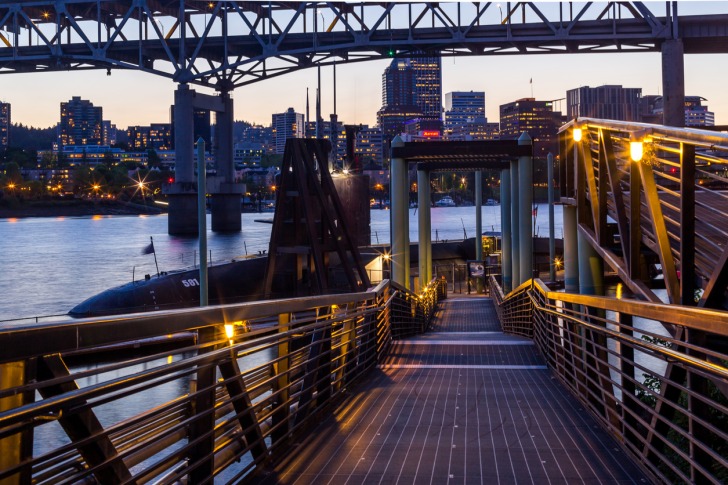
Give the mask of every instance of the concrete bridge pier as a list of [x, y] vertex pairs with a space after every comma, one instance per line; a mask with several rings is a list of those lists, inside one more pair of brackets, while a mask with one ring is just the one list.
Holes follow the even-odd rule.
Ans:
[[235, 182], [233, 138], [233, 127], [234, 123], [233, 100], [229, 91], [223, 91], [220, 95], [220, 100], [222, 104], [222, 110], [216, 112], [216, 148], [215, 153], [218, 184], [212, 188], [211, 203], [211, 229], [215, 232], [241, 232], [241, 199], [245, 186]]
[[501, 260], [503, 289], [507, 293], [512, 290], [512, 277], [513, 273], [512, 262], [512, 240], [511, 217], [511, 182], [509, 169], [502, 169], [501, 174], [500, 188], [501, 202], [501, 239], [502, 261]]
[[197, 206], [197, 193], [195, 185], [194, 166], [194, 138], [193, 117], [195, 92], [186, 84], [180, 84], [174, 94], [174, 105], [175, 167], [175, 182], [169, 186], [166, 192], [168, 197], [168, 233], [176, 235], [196, 235], [198, 231]]
[[577, 236], [578, 244], [578, 263], [579, 281], [578, 285], [579, 289], [578, 293], [582, 295], [595, 295], [604, 296], [604, 261], [584, 236], [578, 232]]
[[667, 126], [680, 127], [685, 127], [684, 97], [685, 93], [684, 66], [684, 48], [682, 39], [671, 39], [663, 42], [661, 47], [662, 59], [663, 103], [663, 124]]

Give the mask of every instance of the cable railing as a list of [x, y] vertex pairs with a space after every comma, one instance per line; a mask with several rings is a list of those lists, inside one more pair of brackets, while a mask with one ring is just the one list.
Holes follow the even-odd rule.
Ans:
[[87, 319], [10, 328], [0, 331], [0, 378], [0, 483], [60, 483], [233, 483], [252, 477], [261, 467], [283, 456], [304, 432], [316, 424], [349, 395], [348, 389], [372, 370], [385, 355], [392, 339], [427, 329], [441, 294], [442, 281], [434, 280], [417, 296], [386, 281], [367, 292], [331, 295], [129, 315], [103, 319]]
[[[658, 304], [640, 301], [552, 292], [539, 280], [530, 280], [504, 297], [495, 279], [490, 279], [504, 331], [531, 337], [554, 373], [570, 391], [628, 451], [662, 481], [674, 483], [726, 483], [728, 478], [728, 313], [682, 306]], [[662, 325], [670, 326], [672, 334], [662, 331]]]

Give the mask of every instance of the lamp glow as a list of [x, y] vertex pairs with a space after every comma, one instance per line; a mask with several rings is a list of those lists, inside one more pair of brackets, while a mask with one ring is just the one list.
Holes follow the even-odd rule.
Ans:
[[643, 149], [643, 141], [630, 141], [630, 156], [633, 161], [638, 162], [642, 160], [644, 150]]
[[228, 339], [232, 339], [234, 336], [234, 325], [232, 324], [225, 324], [224, 327], [225, 333]]
[[576, 142], [580, 142], [582, 138], [582, 129], [580, 128], [574, 128], [573, 131], [573, 140]]

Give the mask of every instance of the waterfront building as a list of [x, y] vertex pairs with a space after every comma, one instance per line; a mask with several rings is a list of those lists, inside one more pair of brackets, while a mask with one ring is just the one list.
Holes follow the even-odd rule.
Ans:
[[243, 128], [236, 132], [236, 143], [259, 145], [263, 148], [263, 154], [271, 154], [275, 152], [275, 137], [274, 130], [272, 126], [255, 125], [242, 122], [235, 122], [243, 124]]
[[101, 107], [96, 107], [90, 101], [81, 99], [80, 97], [75, 96], [67, 102], [60, 103], [59, 143], [61, 148], [68, 146], [80, 145], [82, 146], [99, 145], [103, 145], [103, 133], [102, 129], [103, 111]]
[[115, 145], [117, 141], [117, 129], [116, 125], [112, 123], [108, 120], [102, 120], [103, 145]]
[[604, 85], [599, 87], [584, 86], [574, 89], [568, 90], [566, 94], [567, 108], [567, 116], [569, 120], [580, 117], [628, 121], [640, 121], [642, 88], [625, 88], [620, 85]]
[[133, 150], [144, 150], [151, 149], [164, 151], [173, 149], [172, 138], [172, 127], [171, 123], [153, 123], [148, 126], [128, 126], [127, 131], [128, 147]]
[[113, 147], [106, 145], [68, 145], [63, 147], [58, 157], [61, 157], [71, 166], [83, 165], [94, 166], [101, 164], [108, 164], [115, 165], [122, 161], [124, 152], [119, 148]]
[[7, 149], [10, 143], [10, 129], [12, 121], [11, 120], [11, 107], [10, 103], [0, 102], [0, 150], [4, 150]]
[[234, 163], [237, 165], [243, 165], [260, 163], [265, 152], [265, 147], [261, 142], [247, 141], [242, 141], [234, 144]]
[[367, 125], [361, 125], [356, 135], [354, 150], [354, 154], [361, 160], [363, 166], [373, 165], [378, 167], [382, 167], [384, 158], [383, 153], [383, 137], [381, 128], [377, 127], [370, 127]]
[[544, 157], [549, 153], [558, 154], [558, 140], [557, 135], [558, 129], [564, 121], [560, 112], [553, 111], [553, 101], [539, 101], [533, 98], [524, 98], [500, 106], [500, 132], [501, 139], [518, 139], [523, 132], [527, 132], [533, 141], [535, 157]]
[[283, 154], [287, 138], [304, 138], [304, 115], [300, 113], [296, 113], [293, 108], [288, 108], [287, 112], [272, 114], [272, 124], [274, 132], [275, 146], [274, 154]]

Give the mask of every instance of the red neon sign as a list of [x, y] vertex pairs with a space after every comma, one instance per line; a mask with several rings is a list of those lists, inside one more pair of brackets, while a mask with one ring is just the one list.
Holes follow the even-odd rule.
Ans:
[[439, 131], [423, 131], [422, 134], [425, 137], [437, 137], [440, 135]]

